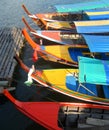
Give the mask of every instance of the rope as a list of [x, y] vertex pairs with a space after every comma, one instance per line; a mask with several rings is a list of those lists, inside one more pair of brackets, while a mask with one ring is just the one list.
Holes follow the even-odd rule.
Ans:
[[[95, 96], [96, 96], [94, 92], [93, 94], [93, 91], [92, 91], [83, 85], [84, 84], [79, 83], [79, 85], [77, 89], [77, 93], [79, 91], [80, 87], [82, 87], [89, 92]], [[74, 73], [72, 74], [68, 69], [67, 71], [74, 76], [76, 81], [78, 81], [78, 73]]]

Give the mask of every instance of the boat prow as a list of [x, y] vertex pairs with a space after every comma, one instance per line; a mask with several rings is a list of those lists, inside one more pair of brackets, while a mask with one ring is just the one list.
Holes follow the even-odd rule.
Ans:
[[[41, 85], [45, 87], [49, 88], [67, 96], [80, 100], [89, 102], [107, 105], [109, 105], [109, 96], [108, 92], [109, 92], [108, 84], [109, 84], [107, 80], [106, 82], [106, 76], [108, 75], [108, 71], [106, 67], [102, 67], [105, 66], [109, 65], [108, 61], [106, 61], [90, 58], [83, 57], [79, 57], [79, 69], [77, 68], [73, 69], [75, 68], [55, 69], [50, 69], [34, 70], [32, 74], [30, 75], [32, 79]], [[98, 66], [102, 66], [100, 70]], [[95, 77], [94, 79], [89, 76]], [[24, 70], [26, 69], [24, 68], [23, 68]], [[89, 70], [90, 67], [90, 71], [87, 70]], [[85, 69], [86, 68], [87, 68], [89, 69]], [[96, 73], [96, 77], [95, 75]], [[82, 67], [83, 66], [85, 67]], [[86, 75], [87, 73], [87, 76]], [[28, 78], [29, 80], [29, 77]], [[87, 78], [87, 81], [86, 79]]]
[[16, 99], [11, 95], [7, 89], [5, 89], [1, 92], [15, 105], [15, 107], [25, 115], [37, 123], [38, 123], [44, 127], [49, 130], [68, 130], [75, 129], [75, 128], [80, 130], [83, 128], [88, 128], [86, 129], [93, 128], [107, 128], [109, 123], [108, 116], [109, 114], [105, 112], [109, 112], [109, 106], [93, 104], [83, 103], [79, 103], [61, 102], [23, 102]]
[[33, 120], [46, 128], [50, 130], [62, 130], [62, 129], [58, 127], [58, 122], [57, 124], [58, 117], [58, 113], [60, 106], [60, 104], [59, 103], [47, 102], [22, 102], [17, 100], [6, 90], [4, 90], [3, 93], [7, 98], [9, 98], [10, 101], [15, 105], [18, 110], [19, 110], [24, 114]]
[[78, 34], [74, 34], [74, 33], [68, 31], [56, 30], [36, 30], [31, 27], [24, 17], [23, 16], [22, 20], [25, 26], [30, 32], [32, 34], [36, 37], [34, 38], [43, 39], [43, 43], [45, 38], [46, 39], [46, 43], [50, 41], [51, 43], [52, 41], [52, 45], [57, 44], [63, 45], [68, 44], [76, 44], [72, 41], [77, 39], [78, 40], [82, 39], [82, 35]]
[[[65, 17], [65, 14], [61, 13], [47, 14], [31, 14], [27, 9], [25, 6], [26, 5], [22, 5], [23, 8], [26, 13], [38, 26], [39, 27], [43, 30], [54, 30], [52, 29], [59, 30], [64, 30], [71, 31], [75, 33], [108, 33], [109, 19], [109, 13], [107, 8], [107, 10], [103, 9], [95, 10], [96, 11], [91, 10], [87, 11], [83, 13], [83, 12], [79, 14], [80, 13], [72, 13], [73, 16], [72, 17], [72, 20], [69, 21], [68, 19], [66, 20], [59, 20], [59, 17]], [[89, 18], [84, 20], [83, 21], [84, 14], [85, 13], [85, 15]], [[57, 17], [58, 16], [57, 20], [53, 19], [53, 17]], [[67, 15], [71, 15], [70, 13], [67, 13]], [[91, 21], [90, 19], [91, 16]], [[71, 17], [71, 16], [68, 16], [70, 17]]]

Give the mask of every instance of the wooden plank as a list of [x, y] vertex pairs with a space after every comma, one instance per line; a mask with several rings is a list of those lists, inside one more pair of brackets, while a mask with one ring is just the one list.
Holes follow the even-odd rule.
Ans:
[[11, 80], [11, 78], [13, 75], [16, 64], [17, 64], [15, 60], [13, 60], [12, 66], [9, 73], [8, 78], [9, 79]]
[[7, 83], [7, 81], [9, 85], [10, 81], [12, 81], [12, 78], [16, 64], [16, 60], [15, 62], [14, 57], [16, 53], [19, 54], [24, 44], [23, 45], [24, 38], [23, 36], [20, 28], [12, 27], [14, 28], [6, 28], [0, 29], [0, 64], [1, 62], [0, 67], [0, 85], [4, 84], [3, 85], [3, 86], [8, 84]]
[[3, 80], [5, 81], [0, 81], [0, 86], [7, 86], [8, 85], [8, 81]]
[[[13, 36], [10, 37], [13, 39], [11, 43], [10, 42], [10, 46], [11, 48], [7, 58], [7, 62], [5, 63], [5, 67], [8, 63], [7, 69], [4, 75], [5, 76], [3, 77], [8, 76], [10, 68], [11, 68], [13, 60], [13, 58], [16, 52], [16, 43], [14, 41]], [[15, 33], [16, 33], [16, 32], [15, 31]]]
[[[7, 64], [8, 64], [8, 62], [11, 62], [11, 54], [13, 52], [12, 42], [11, 39], [9, 39], [9, 42], [7, 41], [7, 46], [4, 48], [4, 50], [2, 51], [3, 52], [2, 55], [3, 57], [2, 57], [2, 64], [1, 65], [2, 65], [2, 70], [3, 70], [1, 73], [1, 75], [2, 77], [5, 78], [3, 77], [4, 72], [6, 72], [6, 71], [3, 71], [7, 69], [8, 66]], [[0, 69], [1, 69], [1, 66]], [[8, 39], [7, 39], [8, 40]]]
[[[14, 41], [16, 43], [17, 46], [16, 47], [15, 49], [17, 50], [14, 52], [18, 54], [22, 46], [23, 46], [23, 39], [21, 39], [22, 34], [21, 34], [21, 30], [20, 30], [20, 35], [19, 34], [15, 34], [14, 32], [13, 37], [15, 35], [16, 37], [14, 38]], [[16, 64], [16, 62], [14, 60], [12, 62], [10, 62], [10, 66], [11, 66], [10, 71], [8, 77], [10, 79], [10, 77], [12, 76], [13, 73], [13, 70]], [[12, 55], [14, 57], [15, 54], [13, 53], [13, 55]], [[18, 33], [19, 30], [17, 32]], [[17, 36], [16, 35], [17, 35]], [[17, 37], [17, 38], [16, 37]]]
[[1, 73], [1, 75], [4, 79], [7, 75], [8, 77], [9, 70], [11, 66], [11, 64], [13, 60], [13, 55], [16, 53], [14, 52], [12, 47], [10, 48], [9, 46], [9, 52], [8, 52], [5, 54], [6, 58], [4, 59], [6, 59], [4, 64], [4, 68], [7, 70], [3, 73]]
[[[18, 54], [20, 50], [23, 46], [23, 43], [24, 37], [22, 37], [22, 34], [20, 29], [18, 29], [17, 32], [19, 33], [18, 37], [15, 42], [16, 42], [18, 46], [16, 48], [16, 53]], [[13, 74], [13, 70], [16, 64], [16, 62], [17, 61], [13, 60], [11, 69], [9, 74], [8, 77], [9, 79]], [[21, 44], [18, 44], [19, 43]]]
[[102, 126], [109, 125], [109, 120], [105, 120], [93, 118], [87, 118], [86, 121], [86, 123], [91, 125]]
[[[4, 68], [6, 68], [6, 66], [8, 67], [8, 70], [9, 70], [10, 66], [9, 66], [11, 63], [16, 52], [16, 42], [13, 42], [14, 40], [12, 42], [10, 42], [10, 44], [9, 44], [10, 46], [7, 47], [9, 48], [7, 51], [5, 51], [7, 53], [5, 54], [4, 61], [6, 61], [6, 63], [4, 63]], [[10, 36], [11, 39], [13, 39], [13, 37], [12, 36]], [[8, 73], [8, 71], [6, 71], [7, 73], [5, 73], [5, 75]], [[9, 65], [7, 66], [8, 62], [9, 62]], [[0, 75], [3, 76], [3, 73]], [[15, 35], [16, 35], [16, 32], [15, 32]], [[11, 53], [11, 56], [10, 56], [10, 53]], [[8, 50], [10, 51], [8, 52]], [[10, 60], [10, 62], [8, 60]], [[13, 51], [13, 50], [15, 50]], [[18, 43], [17, 44], [18, 44]], [[10, 48], [11, 48], [11, 49]], [[10, 49], [10, 50], [9, 49]], [[15, 51], [15, 52], [14, 51]], [[6, 58], [7, 58], [7, 59]]]
[[5, 39], [2, 45], [2, 48], [0, 50], [0, 64], [1, 62], [0, 67], [0, 73], [2, 73], [4, 71], [3, 68], [4, 63], [6, 58], [5, 54], [8, 50], [9, 51], [10, 48], [8, 48], [8, 44], [9, 40], [8, 42], [7, 37], [5, 37]]

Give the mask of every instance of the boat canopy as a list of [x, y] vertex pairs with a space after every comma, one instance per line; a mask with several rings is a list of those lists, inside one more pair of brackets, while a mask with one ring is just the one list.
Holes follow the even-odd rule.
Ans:
[[90, 52], [99, 52], [104, 53], [105, 52], [109, 52], [109, 36], [107, 35], [91, 35], [85, 34], [81, 36], [85, 37], [84, 38], [86, 42], [86, 43], [88, 46], [90, 50]]
[[91, 58], [83, 57], [79, 57], [79, 82], [82, 83], [98, 84], [99, 85], [109, 85], [109, 61], [95, 59]]
[[74, 21], [75, 26], [78, 33], [105, 33], [109, 32], [109, 20], [94, 20], [92, 21]]
[[109, 0], [97, 0], [95, 1], [87, 2], [79, 3], [71, 4], [61, 5], [63, 4], [59, 5], [54, 5], [54, 7], [55, 7], [57, 12], [75, 12], [87, 10], [100, 8], [104, 8], [109, 7]]
[[105, 19], [109, 19], [109, 8], [106, 8], [102, 9], [97, 9], [93, 10], [95, 9], [92, 10], [84, 11], [85, 17], [90, 20], [97, 20], [101, 19], [101, 20]]

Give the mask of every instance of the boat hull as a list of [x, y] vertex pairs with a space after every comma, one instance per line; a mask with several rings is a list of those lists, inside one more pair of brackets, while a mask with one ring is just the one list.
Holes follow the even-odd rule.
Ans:
[[93, 104], [83, 103], [79, 103], [61, 102], [23, 102], [16, 99], [10, 94], [8, 90], [4, 89], [2, 93], [15, 105], [15, 107], [25, 115], [37, 123], [38, 123], [47, 129], [52, 130], [69, 130], [77, 128], [80, 129], [85, 128], [85, 129], [98, 127], [98, 129], [102, 127], [102, 128], [106, 128], [109, 123], [109, 106]]

